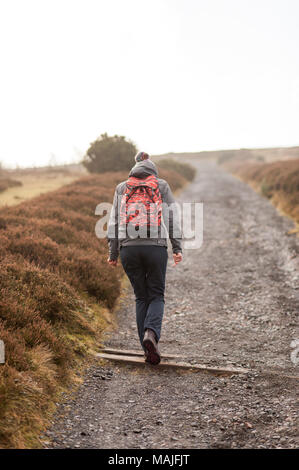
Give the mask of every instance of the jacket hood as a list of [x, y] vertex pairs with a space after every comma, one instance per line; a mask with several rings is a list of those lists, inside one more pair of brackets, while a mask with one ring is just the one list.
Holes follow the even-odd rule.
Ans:
[[129, 177], [133, 176], [137, 178], [145, 178], [150, 175], [153, 175], [158, 176], [158, 172], [156, 166], [151, 160], [147, 159], [147, 160], [142, 161], [135, 164], [135, 165], [131, 170], [129, 174]]

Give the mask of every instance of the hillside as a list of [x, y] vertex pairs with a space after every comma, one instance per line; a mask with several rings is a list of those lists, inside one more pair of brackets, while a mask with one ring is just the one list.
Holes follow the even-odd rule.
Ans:
[[185, 158], [205, 160], [207, 159], [211, 160], [215, 160], [221, 163], [227, 163], [238, 164], [251, 161], [268, 162], [283, 160], [295, 159], [299, 158], [299, 147], [274, 148], [240, 149], [208, 151], [181, 153], [168, 153], [159, 155], [155, 155], [155, 159], [164, 158], [176, 158], [183, 159]]

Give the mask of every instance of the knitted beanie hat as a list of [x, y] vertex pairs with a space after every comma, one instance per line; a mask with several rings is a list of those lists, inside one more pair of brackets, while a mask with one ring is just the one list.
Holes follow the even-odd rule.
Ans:
[[149, 159], [149, 155], [147, 153], [143, 152], [138, 152], [135, 157], [135, 159], [136, 163], [141, 162], [141, 161]]

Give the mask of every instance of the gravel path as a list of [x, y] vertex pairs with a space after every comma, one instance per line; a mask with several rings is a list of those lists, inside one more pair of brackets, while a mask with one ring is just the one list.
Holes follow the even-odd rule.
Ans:
[[[197, 358], [200, 363], [244, 366], [253, 370], [249, 374], [222, 378], [196, 372], [161, 369], [149, 366], [139, 367], [96, 362], [86, 373], [85, 381], [74, 398], [61, 405], [45, 438], [45, 448], [293, 448], [298, 447], [296, 392], [298, 381], [284, 377], [298, 375], [298, 367], [291, 360], [291, 342], [299, 337], [296, 319], [299, 309], [299, 239], [287, 233], [293, 225], [288, 219], [280, 216], [271, 204], [244, 184], [211, 162], [197, 162], [197, 177], [178, 198], [182, 201], [204, 201], [204, 242], [199, 250], [185, 250], [183, 263], [174, 269], [169, 261], [166, 296], [166, 307], [160, 350]], [[125, 349], [139, 349], [131, 288], [127, 286], [128, 295], [121, 300], [117, 315], [118, 329], [106, 337], [105, 345]], [[279, 375], [268, 375], [267, 370], [277, 371]]]

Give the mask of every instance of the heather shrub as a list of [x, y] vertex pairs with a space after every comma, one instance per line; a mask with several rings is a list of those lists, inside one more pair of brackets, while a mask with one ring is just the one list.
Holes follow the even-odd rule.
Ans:
[[10, 240], [8, 248], [8, 251], [13, 254], [14, 253], [22, 255], [26, 260], [39, 266], [43, 268], [53, 268], [54, 266], [58, 266], [60, 259], [60, 255], [57, 244], [48, 238], [42, 239], [33, 236], [29, 236], [20, 232], [15, 232], [15, 237]]
[[163, 169], [159, 169], [159, 177], [166, 180], [169, 184], [172, 190], [172, 191], [176, 191], [181, 188], [186, 184], [186, 180], [183, 176], [176, 172], [177, 171]]
[[111, 274], [111, 270], [106, 261], [107, 256], [96, 259], [83, 252], [77, 254], [75, 260], [71, 252], [69, 257], [66, 258], [65, 270], [67, 278], [72, 285], [81, 291], [85, 291], [90, 295], [94, 297], [99, 301], [105, 302], [108, 308], [112, 308], [120, 293], [119, 271], [118, 269], [112, 277]]
[[[91, 357], [91, 350], [95, 350], [101, 339], [100, 334], [107, 325], [106, 317], [120, 295], [121, 268], [111, 269], [107, 263], [107, 243], [105, 239], [98, 240], [94, 234], [97, 218], [94, 214], [96, 205], [101, 202], [112, 202], [115, 186], [121, 181], [127, 179], [127, 173], [105, 173], [105, 175], [89, 176], [57, 190], [12, 207], [0, 208], [0, 337], [6, 344], [6, 364], [0, 366], [0, 447], [34, 447], [38, 445], [37, 435], [46, 423], [59, 392], [68, 384], [76, 382], [75, 372], [80, 364]], [[186, 180], [176, 172], [163, 169], [160, 177], [167, 179], [174, 190], [184, 185]]]
[[180, 162], [176, 160], [172, 159], [164, 159], [158, 162], [158, 167], [161, 168], [165, 168], [163, 169], [174, 171], [184, 177], [186, 180], [191, 181], [194, 179], [196, 173], [196, 169], [191, 165], [187, 163]]
[[[45, 220], [44, 223], [39, 224], [40, 231], [46, 235], [50, 239], [58, 244], [66, 245], [73, 244], [78, 242], [78, 231], [64, 222], [58, 222], [49, 220]], [[87, 236], [86, 238], [91, 238]]]
[[299, 224], [299, 159], [295, 159], [263, 164], [248, 164], [238, 169], [237, 173], [244, 181], [248, 182], [258, 189], [265, 196], [271, 199], [276, 206], [294, 219]]
[[[89, 358], [89, 347], [95, 348], [106, 320], [88, 306], [92, 295], [101, 305], [112, 307], [119, 293], [119, 283], [120, 271], [111, 270], [106, 264], [107, 250], [106, 240], [97, 240], [94, 231], [97, 219], [94, 214], [97, 203], [112, 199], [115, 186], [119, 180], [113, 175], [106, 175], [101, 186], [101, 176], [70, 185], [52, 193], [46, 194], [17, 206], [0, 209], [0, 337], [6, 344], [6, 364], [0, 368], [0, 447], [20, 447], [30, 445], [30, 438], [24, 436], [40, 429], [45, 420], [54, 396], [63, 385], [75, 380], [74, 372], [77, 362]], [[30, 432], [25, 431], [30, 423]], [[31, 442], [36, 445], [36, 438]]]

